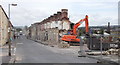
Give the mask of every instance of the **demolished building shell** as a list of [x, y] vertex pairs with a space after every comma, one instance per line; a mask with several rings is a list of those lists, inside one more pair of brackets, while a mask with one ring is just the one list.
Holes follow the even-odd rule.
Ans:
[[34, 40], [37, 41], [35, 40], [40, 41], [49, 41], [54, 44], [57, 44], [59, 41], [59, 34], [61, 33], [58, 33], [62, 30], [66, 31], [70, 29], [70, 22], [68, 16], [68, 10], [66, 9], [61, 9], [63, 10], [59, 11], [56, 13], [47, 18], [40, 22], [32, 24], [29, 28], [29, 33], [28, 31], [29, 36], [27, 36]]

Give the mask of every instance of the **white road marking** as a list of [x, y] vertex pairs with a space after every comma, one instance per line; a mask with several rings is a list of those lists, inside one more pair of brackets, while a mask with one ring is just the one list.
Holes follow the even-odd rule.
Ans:
[[19, 44], [24, 44], [22, 43], [16, 43]]

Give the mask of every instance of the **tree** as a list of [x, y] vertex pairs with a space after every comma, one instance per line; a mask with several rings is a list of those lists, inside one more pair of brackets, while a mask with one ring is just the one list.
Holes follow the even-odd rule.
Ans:
[[19, 32], [23, 30], [20, 28], [16, 28], [16, 32]]

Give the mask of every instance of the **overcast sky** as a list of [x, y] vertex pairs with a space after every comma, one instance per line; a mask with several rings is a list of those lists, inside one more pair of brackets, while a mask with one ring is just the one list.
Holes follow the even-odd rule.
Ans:
[[[53, 14], [62, 9], [68, 9], [68, 15], [70, 19], [71, 22], [77, 23], [80, 19], [84, 18], [86, 14], [89, 16], [89, 25], [91, 26], [95, 25], [93, 26], [103, 25], [107, 25], [108, 21], [109, 23], [110, 21], [111, 25], [117, 25], [118, 23], [118, 1], [120, 0], [0, 0], [1, 1], [0, 3], [3, 7], [5, 10], [7, 14], [8, 12], [8, 4], [15, 3], [17, 3], [17, 6], [15, 7], [11, 6], [11, 20], [13, 25], [16, 26], [22, 26], [26, 25], [30, 26], [28, 25], [32, 24], [36, 22], [39, 22]], [[84, 26], [84, 24], [81, 25]]]

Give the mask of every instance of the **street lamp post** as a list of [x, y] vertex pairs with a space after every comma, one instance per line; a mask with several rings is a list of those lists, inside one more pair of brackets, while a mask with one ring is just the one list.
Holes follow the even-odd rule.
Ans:
[[8, 4], [8, 15], [10, 21], [10, 6], [17, 6], [17, 4]]
[[[8, 35], [9, 41], [8, 39], [9, 50], [8, 55], [11, 56], [11, 32], [10, 34], [11, 30], [11, 27], [9, 25], [8, 31]], [[8, 4], [8, 19], [10, 22], [10, 6], [17, 6], [17, 4]]]
[[9, 48], [8, 51], [9, 49], [8, 55], [11, 56], [11, 46], [10, 35], [10, 31], [11, 29], [9, 25], [8, 32], [8, 39], [9, 37], [8, 42]]

